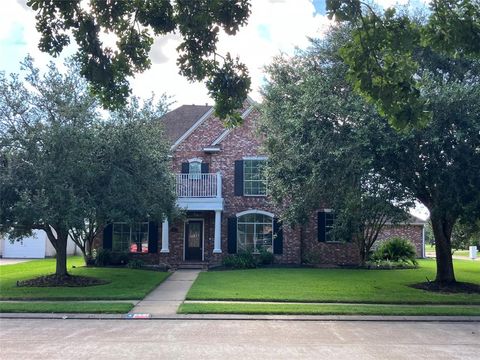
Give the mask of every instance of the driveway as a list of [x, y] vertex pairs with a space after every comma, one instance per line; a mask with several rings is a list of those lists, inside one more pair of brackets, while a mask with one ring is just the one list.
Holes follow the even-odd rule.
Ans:
[[33, 260], [35, 259], [22, 259], [4, 258], [0, 258], [0, 266], [5, 265], [7, 265], [21, 263]]
[[0, 339], [2, 359], [84, 359], [89, 358], [112, 359], [259, 359], [436, 359], [477, 359], [480, 352], [480, 323], [406, 322], [294, 321], [178, 320], [39, 320], [0, 319]]

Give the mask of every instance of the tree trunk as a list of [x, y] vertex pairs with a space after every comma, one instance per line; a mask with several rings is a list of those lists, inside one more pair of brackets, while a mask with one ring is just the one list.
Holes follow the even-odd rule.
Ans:
[[67, 266], [66, 262], [67, 258], [67, 244], [68, 236], [69, 232], [67, 230], [63, 231], [59, 230], [61, 226], [56, 226], [48, 224], [41, 228], [41, 229], [45, 231], [49, 240], [55, 249], [56, 253], [56, 270], [55, 274], [63, 276], [68, 275], [67, 270]]
[[442, 284], [451, 284], [456, 282], [453, 265], [451, 249], [451, 235], [454, 222], [448, 220], [446, 216], [436, 215], [434, 211], [431, 211], [431, 221], [435, 240], [436, 260], [437, 272], [435, 282]]
[[58, 244], [58, 248], [56, 248], [56, 275], [58, 275], [63, 276], [68, 275], [67, 268], [67, 238], [60, 238], [60, 235], [57, 240]]

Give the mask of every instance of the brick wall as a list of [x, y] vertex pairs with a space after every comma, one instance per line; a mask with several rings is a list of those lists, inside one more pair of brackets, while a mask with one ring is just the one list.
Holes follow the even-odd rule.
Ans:
[[359, 254], [357, 246], [352, 242], [318, 242], [318, 232], [317, 211], [310, 217], [309, 221], [302, 232], [302, 262], [318, 264], [354, 265], [359, 264]]
[[382, 242], [387, 240], [392, 237], [400, 237], [404, 238], [408, 240], [415, 246], [417, 257], [423, 257], [423, 225], [386, 225], [382, 230], [376, 243], [375, 246], [376, 247]]
[[[221, 152], [208, 154], [203, 151], [204, 147], [208, 146], [226, 130], [219, 119], [212, 116], [205, 121], [175, 149], [172, 159], [172, 168], [175, 173], [181, 172], [181, 164], [193, 158], [200, 158], [204, 162], [209, 163], [209, 173], [221, 172], [222, 176], [222, 192], [224, 199], [224, 210], [222, 214], [221, 242], [222, 254], [213, 254], [214, 238], [214, 211], [194, 212], [187, 212], [184, 218], [175, 220], [170, 222], [169, 241], [169, 254], [160, 253], [161, 247], [161, 226], [159, 226], [159, 235], [158, 254], [140, 254], [134, 255], [152, 263], [164, 263], [175, 266], [181, 263], [184, 258], [184, 244], [185, 218], [200, 218], [204, 220], [204, 260], [212, 264], [218, 264], [227, 253], [227, 218], [234, 217], [237, 213], [247, 210], [262, 210], [278, 215], [279, 211], [274, 208], [265, 196], [234, 196], [234, 166], [235, 160], [240, 160], [244, 157], [264, 155], [261, 150], [261, 139], [256, 130], [256, 122], [259, 115], [258, 110], [253, 110], [244, 121], [242, 126], [234, 129], [224, 138], [220, 145]], [[349, 265], [358, 263], [358, 251], [353, 243], [320, 243], [317, 239], [316, 211], [308, 225], [302, 229], [298, 226], [293, 228], [284, 225], [283, 234], [283, 254], [275, 256], [278, 263], [293, 264], [300, 264], [302, 260], [308, 259], [323, 264], [332, 264]], [[400, 234], [413, 239], [421, 256], [421, 227], [413, 227], [405, 227], [400, 230], [393, 228], [384, 231], [382, 238]], [[101, 244], [101, 238], [96, 244]]]
[[[205, 260], [211, 263], [220, 263], [223, 256], [227, 255], [227, 218], [236, 216], [239, 212], [252, 209], [266, 211], [278, 215], [278, 214], [265, 196], [234, 196], [234, 164], [236, 160], [240, 160], [244, 157], [265, 155], [260, 150], [261, 140], [256, 131], [256, 120], [260, 114], [254, 109], [246, 118], [242, 126], [234, 129], [224, 138], [220, 145], [221, 151], [217, 153], [205, 154], [202, 149], [209, 145], [225, 131], [222, 123], [219, 119], [212, 116], [202, 124], [176, 148], [172, 160], [172, 165], [174, 172], [181, 172], [181, 164], [193, 158], [198, 158], [209, 164], [209, 172], [213, 173], [220, 172], [222, 176], [222, 194], [224, 198], [224, 210], [222, 214], [222, 227], [221, 232], [222, 236], [222, 254], [213, 254], [214, 222], [214, 212], [204, 212], [205, 219], [205, 227], [210, 229], [205, 229], [205, 239], [204, 256]], [[275, 256], [278, 263], [300, 263], [299, 233], [289, 227], [285, 226], [284, 233], [283, 254]], [[179, 224], [179, 233], [170, 233], [170, 254], [160, 254], [160, 261], [164, 260], [173, 263], [178, 263], [183, 260], [183, 239], [184, 233], [183, 226]], [[174, 223], [176, 224], [183, 223], [183, 219]], [[179, 254], [178, 249], [182, 250]]]

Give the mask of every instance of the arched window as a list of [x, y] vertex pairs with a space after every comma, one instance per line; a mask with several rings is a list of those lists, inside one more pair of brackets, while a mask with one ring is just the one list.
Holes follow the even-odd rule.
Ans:
[[262, 250], [273, 252], [273, 218], [272, 214], [266, 212], [254, 210], [250, 212], [244, 212], [237, 215], [237, 251], [240, 252], [244, 251], [256, 253], [260, 252]]
[[201, 169], [202, 163], [200, 159], [194, 158], [196, 159], [193, 159], [189, 160], [189, 175], [190, 179], [200, 179], [202, 170]]

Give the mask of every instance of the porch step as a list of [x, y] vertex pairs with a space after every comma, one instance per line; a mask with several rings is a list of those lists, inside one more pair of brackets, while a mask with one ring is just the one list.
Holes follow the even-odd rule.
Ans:
[[204, 262], [186, 262], [178, 264], [177, 269], [208, 269], [208, 263]]

